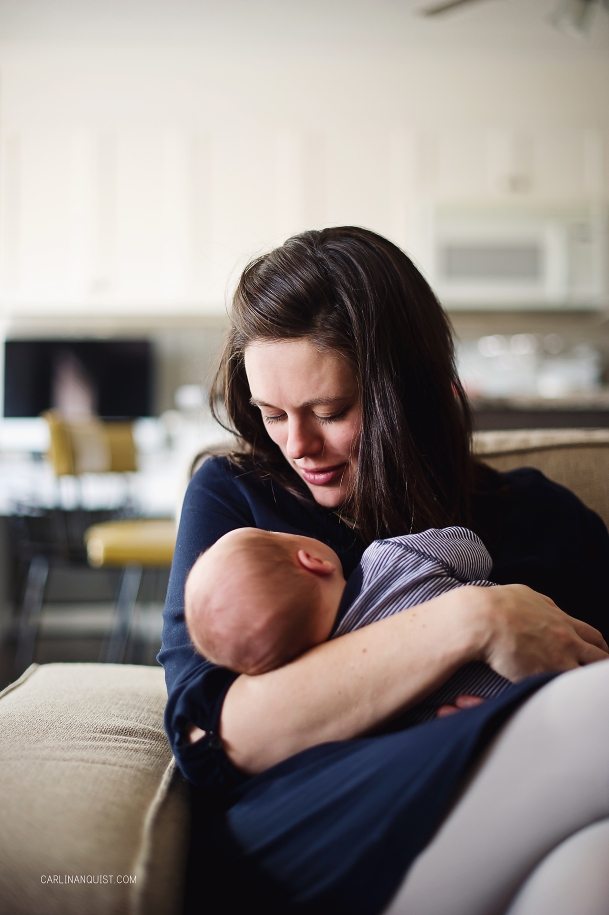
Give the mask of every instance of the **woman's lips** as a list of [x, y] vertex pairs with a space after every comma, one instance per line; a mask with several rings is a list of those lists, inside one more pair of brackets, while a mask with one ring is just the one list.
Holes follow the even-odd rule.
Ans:
[[343, 475], [347, 466], [345, 462], [341, 464], [333, 467], [310, 470], [299, 468], [298, 469], [304, 480], [309, 484], [321, 486], [333, 482]]

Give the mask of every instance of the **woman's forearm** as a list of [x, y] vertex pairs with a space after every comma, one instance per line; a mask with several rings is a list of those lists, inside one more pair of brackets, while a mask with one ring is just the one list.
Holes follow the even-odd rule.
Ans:
[[459, 607], [466, 598], [465, 589], [458, 589], [417, 607], [320, 645], [284, 667], [258, 676], [240, 676], [230, 688], [224, 704], [221, 723], [221, 734], [226, 751], [235, 765], [247, 773], [259, 772], [305, 748], [327, 741], [345, 739], [364, 734], [419, 701], [443, 682], [463, 664], [479, 655], [481, 641], [473, 627], [464, 626]]
[[448, 679], [462, 665], [475, 659], [489, 663], [497, 672], [513, 680], [550, 670], [565, 670], [607, 658], [607, 646], [597, 630], [564, 614], [552, 601], [524, 586], [510, 585], [492, 588], [463, 586], [419, 606], [322, 644], [282, 668], [254, 677], [242, 675], [230, 687], [223, 708], [220, 731], [226, 751], [232, 762], [246, 773], [254, 774], [304, 749], [320, 743], [363, 735], [415, 704]]

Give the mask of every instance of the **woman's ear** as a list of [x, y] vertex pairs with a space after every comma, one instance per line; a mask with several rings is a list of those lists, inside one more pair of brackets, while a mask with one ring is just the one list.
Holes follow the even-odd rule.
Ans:
[[332, 574], [336, 570], [336, 566], [328, 560], [317, 557], [312, 555], [305, 550], [301, 549], [297, 553], [297, 559], [302, 567], [316, 575], [323, 576], [327, 576]]

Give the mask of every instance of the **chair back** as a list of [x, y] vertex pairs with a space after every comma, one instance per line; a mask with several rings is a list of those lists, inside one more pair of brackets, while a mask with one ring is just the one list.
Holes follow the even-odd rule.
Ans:
[[48, 424], [50, 435], [50, 445], [48, 456], [57, 477], [69, 475], [77, 476], [86, 473], [114, 472], [118, 473], [133, 472], [137, 469], [136, 462], [136, 451], [133, 435], [133, 425], [129, 422], [104, 422], [96, 418], [88, 418], [78, 422], [64, 420], [57, 410], [49, 410], [42, 414]]

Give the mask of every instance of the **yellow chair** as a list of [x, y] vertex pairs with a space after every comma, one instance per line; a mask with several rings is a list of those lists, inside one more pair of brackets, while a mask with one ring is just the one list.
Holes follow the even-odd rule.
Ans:
[[[79, 510], [80, 517], [75, 520], [75, 513], [62, 508], [62, 481], [72, 477], [77, 487], [78, 501], [82, 507], [82, 492], [80, 488], [81, 474], [111, 472], [125, 475], [136, 471], [136, 453], [132, 422], [103, 422], [97, 417], [86, 417], [79, 421], [66, 421], [58, 411], [50, 410], [42, 414], [48, 425], [50, 438], [49, 457], [57, 482], [57, 508], [52, 510], [57, 516], [52, 539], [47, 541], [22, 543], [23, 561], [28, 563], [23, 599], [16, 629], [17, 641], [14, 661], [16, 674], [20, 674], [33, 661], [51, 565], [56, 562], [85, 562], [82, 539], [87, 511]], [[123, 507], [129, 504], [129, 481], [126, 477], [126, 494]]]
[[96, 568], [124, 567], [111, 633], [102, 651], [100, 660], [112, 663], [122, 663], [124, 659], [134, 612], [143, 575], [145, 569], [156, 570], [171, 567], [176, 535], [174, 520], [165, 519], [136, 519], [105, 522], [93, 526], [84, 534], [89, 563]]
[[169, 567], [172, 561], [175, 541], [175, 523], [168, 519], [134, 519], [130, 520], [110, 521], [95, 525], [86, 530], [85, 539], [89, 563], [95, 568], [125, 566], [136, 563], [146, 567]]
[[[131, 625], [144, 570], [160, 570], [171, 566], [176, 535], [174, 521], [167, 519], [130, 519], [103, 522], [90, 527], [85, 533], [88, 563], [95, 568], [124, 568], [110, 634], [103, 648], [101, 660], [118, 664], [124, 660]], [[132, 424], [128, 422], [104, 422], [94, 417], [78, 422], [68, 422], [56, 411], [47, 411], [43, 415], [49, 425], [50, 439], [49, 457], [57, 477], [106, 472], [127, 473], [137, 471], [136, 454]]]
[[84, 473], [98, 473], [102, 472], [125, 473], [137, 471], [136, 450], [133, 435], [133, 426], [131, 422], [104, 422], [94, 416], [77, 422], [64, 420], [57, 410], [49, 410], [42, 414], [48, 424], [50, 436], [49, 458], [57, 477], [70, 476], [78, 476]]

